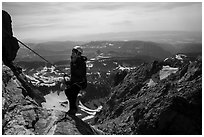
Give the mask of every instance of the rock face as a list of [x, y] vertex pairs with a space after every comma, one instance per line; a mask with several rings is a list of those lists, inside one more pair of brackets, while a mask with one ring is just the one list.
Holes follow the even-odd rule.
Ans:
[[[49, 110], [42, 108], [39, 104], [40, 101], [36, 99], [36, 92], [32, 92], [32, 98], [26, 89], [24, 88], [22, 83], [14, 76], [11, 70], [4, 66], [3, 65], [3, 69], [2, 96], [2, 131], [3, 135], [77, 135], [84, 134], [88, 135], [101, 134], [100, 132], [87, 124], [77, 117], [75, 116], [71, 116], [65, 115], [65, 112], [53, 110]], [[39, 96], [38, 94], [37, 98], [44, 98]]]
[[95, 119], [95, 123], [97, 127], [109, 134], [117, 134], [128, 135], [132, 134], [155, 135], [198, 135], [202, 134], [202, 60], [198, 59], [192, 62], [190, 60], [188, 61], [174, 62], [172, 58], [171, 62], [168, 58], [168, 66], [173, 62], [172, 67], [177, 67], [177, 71], [168, 76], [164, 77], [158, 81], [155, 81], [154, 84], [148, 84], [152, 78], [155, 74], [163, 75], [161, 70], [167, 62], [155, 62], [151, 64], [143, 64], [130, 73], [124, 78], [123, 82], [114, 88], [102, 111], [98, 115]]

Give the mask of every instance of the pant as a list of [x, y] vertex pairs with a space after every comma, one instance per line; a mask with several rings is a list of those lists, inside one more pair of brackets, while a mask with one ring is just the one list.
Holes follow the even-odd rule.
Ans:
[[77, 102], [77, 97], [80, 90], [80, 87], [75, 84], [74, 84], [70, 86], [65, 90], [65, 95], [66, 95], [69, 101], [70, 106], [70, 110], [77, 110], [77, 107], [76, 102], [77, 104], [76, 100]]

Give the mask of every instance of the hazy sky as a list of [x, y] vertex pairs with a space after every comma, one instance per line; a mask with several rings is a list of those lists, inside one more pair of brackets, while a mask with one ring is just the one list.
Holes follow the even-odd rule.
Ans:
[[41, 2], [35, 3], [27, 2], [2, 2], [2, 9], [7, 11], [12, 17], [12, 20], [14, 35], [20, 39], [29, 41], [40, 40], [72, 40], [72, 38], [90, 34], [94, 34], [114, 32], [143, 31], [202, 31], [202, 2], [196, 3], [179, 2], [170, 3], [147, 2], [143, 3], [139, 2], [114, 2], [110, 3], [100, 2], [93, 3], [89, 2], [77, 2], [79, 3], [65, 2], [54, 3], [52, 2]]

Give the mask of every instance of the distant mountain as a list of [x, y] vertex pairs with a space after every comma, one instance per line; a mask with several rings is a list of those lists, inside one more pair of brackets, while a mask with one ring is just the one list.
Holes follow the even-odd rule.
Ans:
[[[82, 45], [82, 46], [84, 50], [84, 55], [90, 58], [94, 57], [98, 54], [104, 54], [105, 56], [114, 57], [129, 57], [142, 56], [146, 56], [159, 59], [163, 59], [177, 53], [201, 53], [202, 49], [202, 43], [182, 43], [176, 44], [160, 43], [148, 41], [139, 41], [133, 40], [135, 41], [92, 41], [87, 43], [83, 42], [66, 41], [62, 42], [58, 41], [54, 41], [42, 43], [35, 44], [33, 43], [28, 43], [27, 45], [32, 49], [48, 60], [52, 62], [67, 60], [70, 58], [71, 52], [71, 48], [76, 45]], [[23, 46], [22, 45], [20, 49], [18, 52], [17, 60], [20, 61], [40, 61], [41, 59], [34, 54]]]
[[155, 42], [172, 44], [188, 42], [202, 42], [202, 34], [201, 30], [200, 32], [178, 31], [135, 31], [131, 32], [115, 32], [95, 34], [92, 35], [80, 36], [76, 38], [74, 38], [72, 39], [79, 40], [77, 39], [88, 41], [106, 41], [104, 40], [113, 41], [122, 41], [126, 40], [130, 41], [135, 40], [147, 41], [151, 41]]
[[[71, 53], [71, 49], [76, 45], [80, 44], [84, 44], [84, 42], [76, 41], [49, 41], [51, 42], [37, 43], [27, 43], [26, 45], [28, 46], [36, 52], [47, 59], [48, 60], [52, 62], [54, 62], [62, 60], [67, 60], [69, 57]], [[41, 59], [28, 49], [23, 46], [22, 45], [18, 52], [16, 61], [42, 61]]]
[[42, 50], [57, 51], [62, 51], [67, 50], [73, 48], [73, 46], [77, 45], [80, 44], [78, 45], [84, 44], [84, 42], [70, 41], [50, 41], [48, 42], [40, 43], [35, 46], [34, 50]]
[[175, 45], [178, 50], [177, 52], [184, 53], [198, 53], [202, 54], [202, 43], [179, 43], [181, 44], [177, 44]]
[[99, 51], [108, 55], [108, 54], [111, 56], [121, 57], [119, 56], [127, 57], [141, 55], [148, 56], [160, 59], [167, 58], [165, 57], [171, 56], [171, 53], [167, 51], [165, 51], [162, 47], [161, 49], [161, 44], [153, 42], [139, 41], [93, 41], [83, 45], [84, 50], [88, 52], [91, 51]]
[[159, 47], [160, 47], [166, 51], [170, 52], [172, 55], [176, 54], [177, 53], [177, 49], [175, 45], [174, 44], [162, 43], [157, 43]]
[[180, 43], [171, 44], [165, 43], [157, 43], [159, 47], [160, 47], [165, 50], [170, 52], [170, 53], [174, 55], [174, 54], [181, 53], [194, 53], [192, 54], [196, 53], [201, 54], [202, 52], [202, 43], [192, 42], [182, 42]]

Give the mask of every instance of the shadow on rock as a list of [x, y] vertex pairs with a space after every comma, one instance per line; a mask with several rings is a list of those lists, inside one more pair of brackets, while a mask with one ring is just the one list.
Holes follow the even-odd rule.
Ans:
[[75, 122], [76, 127], [81, 134], [84, 135], [94, 135], [95, 134], [93, 129], [91, 128], [89, 124], [86, 123], [76, 116], [72, 115], [69, 115], [69, 117], [71, 117]]

